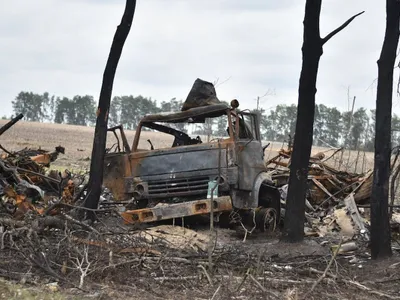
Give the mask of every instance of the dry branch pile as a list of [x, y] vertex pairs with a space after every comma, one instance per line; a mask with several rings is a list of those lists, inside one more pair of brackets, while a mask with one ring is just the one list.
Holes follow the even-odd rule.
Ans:
[[[325, 153], [318, 153], [310, 158], [309, 166], [308, 185], [308, 192], [307, 199], [312, 205], [325, 208], [338, 203], [339, 199], [343, 199], [354, 192], [355, 201], [360, 204], [368, 201], [371, 193], [372, 176], [372, 172], [368, 171], [364, 174], [351, 173], [337, 170], [329, 164], [329, 160], [333, 158], [341, 149], [337, 150], [333, 149], [333, 153], [330, 157], [325, 157]], [[292, 148], [290, 147], [287, 149], [281, 149], [277, 155], [266, 162], [267, 168], [273, 172], [273, 178], [280, 187], [286, 189], [285, 187], [288, 183], [289, 177], [289, 170]]]
[[44, 214], [47, 208], [53, 204], [59, 202], [71, 205], [74, 201], [74, 196], [85, 180], [85, 176], [71, 174], [67, 169], [63, 173], [53, 170], [49, 170], [50, 163], [56, 160], [59, 154], [65, 151], [64, 147], [58, 146], [55, 151], [51, 152], [40, 149], [26, 149], [16, 152], [10, 152], [1, 147], [5, 152], [0, 158], [0, 192], [1, 200], [0, 202], [2, 209], [13, 215], [15, 219], [22, 219], [27, 211], [34, 211], [39, 214]]
[[[309, 162], [308, 187], [306, 202], [305, 235], [310, 236], [322, 237], [340, 234], [347, 240], [351, 241], [352, 248], [361, 246], [354, 244], [354, 239], [363, 244], [369, 241], [370, 212], [369, 205], [373, 178], [371, 169], [362, 174], [352, 173], [335, 169], [329, 162], [336, 155], [340, 154], [342, 149], [331, 149], [323, 153], [319, 153], [311, 157]], [[289, 176], [289, 169], [292, 149], [289, 143], [288, 149], [281, 149], [276, 156], [266, 162], [267, 168], [273, 173], [272, 177], [280, 188], [282, 209], [281, 214], [282, 222], [285, 214], [285, 205]], [[399, 232], [399, 222], [398, 213], [393, 210], [395, 197], [398, 184], [398, 176], [400, 172], [400, 165], [398, 161], [399, 153], [395, 151], [392, 159], [391, 196], [391, 207], [393, 216], [391, 224], [395, 232]], [[327, 152], [332, 152], [329, 156], [325, 157]]]

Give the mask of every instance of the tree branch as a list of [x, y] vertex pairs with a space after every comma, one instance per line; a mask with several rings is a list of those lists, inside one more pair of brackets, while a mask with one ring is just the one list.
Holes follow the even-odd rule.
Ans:
[[322, 40], [322, 45], [323, 45], [328, 41], [335, 35], [346, 27], [358, 16], [364, 13], [366, 11], [363, 11], [353, 16], [344, 23], [341, 26], [334, 30], [330, 33], [324, 38]]

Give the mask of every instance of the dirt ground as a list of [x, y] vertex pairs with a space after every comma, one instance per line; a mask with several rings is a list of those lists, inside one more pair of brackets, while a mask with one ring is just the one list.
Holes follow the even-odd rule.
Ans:
[[[384, 261], [371, 261], [367, 244], [357, 240], [358, 250], [333, 257], [331, 246], [337, 245], [340, 239], [338, 234], [321, 238], [308, 238], [300, 244], [292, 244], [281, 241], [279, 227], [275, 232], [249, 235], [245, 240], [236, 231], [217, 227], [212, 256], [213, 268], [211, 272], [208, 268], [208, 253], [203, 249], [178, 249], [166, 244], [155, 244], [150, 247], [152, 251], [137, 252], [144, 247], [138, 241], [134, 231], [122, 224], [121, 219], [113, 219], [118, 228], [125, 229], [116, 233], [102, 227], [106, 222], [93, 225], [101, 234], [94, 237], [90, 235], [85, 236], [86, 240], [113, 243], [128, 250], [113, 253], [109, 248], [91, 244], [86, 248], [81, 245], [72, 245], [70, 239], [74, 232], [44, 231], [40, 237], [41, 241], [33, 243], [28, 228], [25, 236], [22, 229], [16, 233], [15, 239], [3, 239], [0, 252], [0, 276], [9, 280], [0, 282], [0, 299], [215, 299], [396, 299], [400, 299], [400, 256], [397, 242], [393, 243], [393, 257]], [[91, 153], [94, 129], [80, 126], [19, 122], [0, 137], [2, 146], [11, 151], [27, 147], [51, 150], [60, 144], [66, 148], [66, 155], [61, 155], [52, 167], [80, 171], [87, 170]], [[70, 259], [73, 251], [79, 254], [82, 250], [90, 251], [90, 273], [86, 276], [84, 288], [76, 288], [81, 274], [78, 268], [70, 266], [68, 271], [63, 272], [63, 261]], [[46, 253], [51, 269], [36, 269], [28, 254], [33, 252], [26, 244], [32, 243], [34, 252]], [[143, 140], [150, 138], [153, 144], [167, 147], [172, 141], [152, 132], [144, 132]], [[196, 238], [209, 236], [208, 227], [186, 224], [195, 230]], [[274, 142], [266, 153], [266, 159], [274, 156], [283, 144]], [[358, 163], [357, 170], [362, 164], [366, 170], [372, 167], [372, 153], [366, 153], [364, 163]], [[49, 253], [49, 247], [45, 244], [58, 245], [58, 251]], [[126, 131], [129, 144], [133, 141], [134, 131]], [[350, 155], [349, 162], [362, 155], [354, 151]], [[325, 151], [329, 148], [313, 148], [313, 154]], [[113, 144], [113, 137], [111, 133], [108, 139], [108, 147]], [[332, 160], [332, 166], [339, 162]], [[0, 125], [7, 122], [1, 119]], [[62, 280], [58, 276], [63, 273]]]
[[[207, 252], [193, 245], [207, 244], [208, 231], [202, 228], [192, 237], [185, 249], [154, 241], [147, 246], [148, 252], [140, 254], [134, 252], [139, 246], [134, 233], [120, 233], [109, 238], [114, 242], [129, 248], [132, 251], [115, 252], [112, 264], [109, 250], [102, 247], [87, 248], [90, 252], [89, 261], [93, 264], [82, 288], [77, 287], [81, 273], [70, 265], [62, 280], [22, 263], [20, 253], [25, 251], [21, 248], [17, 254], [7, 247], [0, 252], [3, 258], [0, 264], [2, 277], [14, 279], [10, 281], [0, 281], [0, 299], [168, 299], [351, 299], [399, 299], [400, 295], [400, 258], [396, 250], [392, 258], [382, 261], [370, 261], [367, 248], [362, 248], [356, 251], [342, 254], [333, 259], [330, 247], [339, 243], [338, 236], [327, 237], [323, 239], [307, 238], [303, 243], [293, 244], [280, 241], [279, 231], [268, 234], [257, 234], [249, 236], [245, 241], [230, 229], [218, 229], [212, 257], [213, 271], [208, 268], [208, 257]], [[55, 243], [57, 241], [71, 252], [70, 256], [74, 258], [76, 246], [62, 244], [65, 236], [61, 233], [55, 234], [61, 237], [54, 241], [47, 232], [46, 238]], [[52, 270], [58, 274], [63, 265], [52, 262]], [[159, 227], [158, 232], [162, 232], [170, 227], [164, 225]], [[57, 257], [48, 253], [49, 260]], [[16, 270], [11, 267], [15, 264], [20, 267]], [[22, 274], [21, 279], [15, 280]]]

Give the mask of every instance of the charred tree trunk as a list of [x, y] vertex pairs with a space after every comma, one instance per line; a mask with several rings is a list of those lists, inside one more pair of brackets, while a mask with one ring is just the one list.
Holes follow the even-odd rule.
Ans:
[[90, 177], [88, 187], [88, 193], [84, 205], [85, 207], [93, 209], [97, 208], [101, 192], [106, 142], [108, 118], [114, 79], [117, 67], [122, 51], [125, 42], [130, 30], [136, 6], [136, 0], [126, 0], [125, 10], [120, 24], [117, 28], [111, 47], [104, 73], [97, 112], [97, 116], [91, 160], [90, 171]]
[[10, 120], [10, 121], [0, 128], [0, 135], [1, 135], [9, 129], [20, 120], [25, 116], [22, 114], [20, 114], [18, 115], [14, 118]]
[[388, 207], [388, 195], [390, 171], [391, 141], [391, 121], [392, 105], [393, 83], [393, 72], [398, 44], [399, 38], [400, 4], [399, 0], [386, 0], [386, 13], [387, 15], [385, 36], [380, 57], [378, 61], [378, 78], [376, 108], [376, 126], [375, 149], [373, 183], [371, 199], [371, 255], [373, 259], [388, 257], [392, 254], [391, 247], [391, 240]]
[[291, 160], [287, 204], [287, 209], [285, 215], [285, 232], [289, 241], [299, 241], [303, 239], [304, 229], [305, 200], [307, 185], [308, 166], [312, 144], [313, 132], [313, 125], [315, 105], [316, 82], [319, 63], [320, 58], [323, 52], [319, 29], [319, 19], [321, 7], [321, 1], [307, 1], [306, 6], [304, 22], [304, 29], [302, 53], [303, 60], [299, 86], [299, 92], [297, 118], [293, 149]]
[[292, 157], [291, 158], [289, 184], [285, 217], [285, 240], [292, 242], [297, 242], [303, 240], [304, 232], [305, 201], [307, 186], [307, 181], [309, 162], [313, 138], [313, 127], [315, 103], [316, 85], [317, 76], [320, 57], [323, 53], [323, 45], [337, 33], [343, 29], [357, 16], [361, 13], [354, 16], [324, 38], [320, 37], [319, 23], [322, 0], [307, 0], [305, 10], [303, 43], [302, 50], [302, 59], [303, 59], [299, 85], [299, 92], [297, 118]]

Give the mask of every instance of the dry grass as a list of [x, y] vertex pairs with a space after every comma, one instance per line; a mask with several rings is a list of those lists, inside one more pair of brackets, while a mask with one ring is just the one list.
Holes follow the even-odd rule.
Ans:
[[[348, 150], [344, 150], [339, 152], [327, 161], [329, 165], [339, 170], [344, 171], [358, 173], [364, 173], [373, 168], [374, 152], [368, 152]], [[280, 142], [270, 142], [271, 144], [267, 149], [265, 157], [267, 161], [268, 160], [273, 157], [277, 155], [279, 150], [282, 148], [287, 148], [287, 144]], [[317, 147], [315, 145], [312, 149], [311, 156], [321, 152], [325, 154], [325, 158], [329, 158], [334, 152], [334, 149], [329, 148], [325, 147]], [[263, 142], [264, 145], [268, 142]]]
[[[66, 153], [57, 160], [54, 166], [64, 167], [72, 169], [83, 168], [88, 167], [91, 154], [94, 132], [94, 128], [90, 127], [71, 125], [30, 122], [24, 122], [20, 121], [1, 136], [0, 140], [0, 144], [8, 150], [19, 150], [26, 147], [31, 148], [36, 148], [40, 147], [47, 150], [53, 150], [55, 146], [61, 145], [66, 148]], [[362, 173], [373, 167], [373, 153], [369, 152], [365, 153], [364, 166], [363, 168], [363, 160], [364, 152], [350, 151], [346, 150], [343, 154], [342, 161], [341, 170], [353, 172], [356, 171]], [[173, 140], [172, 136], [156, 132], [142, 131], [139, 148], [149, 149], [148, 139], [151, 140], [155, 148], [164, 148], [168, 147], [172, 144]], [[266, 160], [276, 155], [281, 148], [288, 146], [279, 142], [272, 142], [266, 153]], [[322, 147], [313, 147], [312, 151], [312, 155], [320, 152], [325, 152], [327, 158], [332, 152], [328, 148]], [[339, 153], [328, 162], [335, 168], [339, 168], [340, 163], [341, 153]], [[133, 142], [135, 131], [127, 130], [126, 134], [129, 144]], [[116, 141], [113, 134], [109, 133], [107, 141], [108, 148]], [[0, 120], [0, 126], [6, 123], [8, 120]], [[206, 141], [208, 137], [202, 137], [202, 141]], [[356, 167], [357, 155], [358, 157], [357, 169]], [[263, 144], [268, 143], [264, 140]]]
[[[1, 145], [10, 151], [16, 151], [26, 147], [29, 148], [40, 148], [53, 151], [55, 146], [61, 145], [65, 147], [66, 151], [65, 155], [60, 155], [58, 160], [53, 164], [56, 166], [71, 168], [86, 168], [89, 164], [89, 159], [91, 155], [94, 135], [94, 128], [90, 127], [71, 125], [30, 122], [24, 122], [20, 121], [1, 136], [0, 141]], [[166, 147], [172, 143], [171, 137], [153, 132], [143, 132], [140, 146], [144, 148], [149, 149], [149, 144], [145, 141], [150, 138], [156, 147]], [[126, 135], [129, 143], [132, 144], [135, 135], [135, 131], [127, 130]], [[113, 134], [109, 132], [107, 140], [107, 146], [110, 147], [115, 141]], [[5, 124], [8, 120], [0, 120], [0, 126]]]

